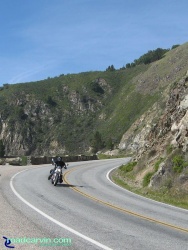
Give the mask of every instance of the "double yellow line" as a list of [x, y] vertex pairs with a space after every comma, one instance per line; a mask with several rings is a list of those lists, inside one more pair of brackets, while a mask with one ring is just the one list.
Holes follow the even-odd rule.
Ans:
[[172, 229], [178, 230], [183, 232], [188, 233], [188, 229], [176, 226], [176, 225], [171, 224], [158, 220], [142, 215], [131, 211], [123, 208], [104, 201], [88, 194], [82, 191], [81, 191], [77, 188], [73, 186], [68, 182], [67, 178], [70, 173], [74, 171], [79, 167], [72, 169], [68, 171], [64, 174], [64, 182], [68, 185], [70, 185], [70, 188], [76, 192], [90, 199], [107, 206], [111, 208], [122, 212], [148, 221], [162, 225], [168, 227]]

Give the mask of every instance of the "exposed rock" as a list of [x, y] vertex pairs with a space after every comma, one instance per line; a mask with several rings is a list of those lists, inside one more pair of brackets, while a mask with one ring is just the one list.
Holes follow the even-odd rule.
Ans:
[[19, 165], [17, 166], [21, 165], [22, 159], [19, 157], [15, 157], [17, 158], [7, 158], [5, 159], [6, 163], [8, 163], [10, 165]]
[[186, 95], [182, 101], [181, 101], [179, 106], [181, 110], [182, 109], [188, 109], [188, 95]]
[[[166, 146], [166, 140], [171, 138], [171, 144], [175, 147], [179, 147], [183, 148], [183, 151], [186, 152], [188, 148], [188, 100], [188, 89], [185, 84], [185, 77], [183, 77], [177, 84], [174, 89], [170, 91], [169, 97], [166, 103], [166, 107], [161, 116], [159, 117], [160, 111], [156, 112], [154, 104], [153, 108], [150, 110], [151, 114], [150, 116], [149, 111], [145, 114], [131, 126], [131, 127], [123, 136], [119, 145], [119, 148], [122, 149], [130, 150], [131, 153], [137, 153], [137, 159], [139, 158], [149, 150], [153, 148], [157, 150], [161, 151], [162, 147]], [[153, 123], [153, 117], [158, 118], [158, 122]], [[135, 133], [136, 129], [138, 132]], [[141, 129], [139, 128], [144, 127]]]
[[109, 93], [111, 93], [112, 90], [110, 86], [105, 79], [101, 78], [99, 78], [94, 81], [97, 82], [99, 85], [100, 86], [106, 91]]
[[183, 151], [184, 152], [188, 151], [188, 109], [185, 114], [181, 120], [180, 119], [179, 124], [177, 121], [172, 125], [171, 130], [172, 132], [176, 132], [174, 136], [173, 137], [172, 141], [172, 145], [176, 147], [181, 147]]
[[0, 165], [5, 165], [6, 163], [5, 158], [0, 158]]
[[163, 162], [161, 163], [160, 163], [158, 171], [153, 175], [150, 181], [149, 186], [150, 187], [154, 186], [158, 186], [160, 183], [162, 179], [162, 177], [165, 173], [165, 163]]
[[178, 179], [180, 180], [178, 181], [182, 184], [186, 182], [188, 182], [188, 174], [181, 174]]
[[101, 107], [101, 103], [92, 98], [88, 96], [84, 96], [81, 98], [80, 94], [76, 91], [72, 91], [69, 95], [69, 99], [72, 104], [73, 104], [72, 109], [83, 112], [89, 110], [93, 112], [94, 112]]
[[118, 156], [119, 152], [119, 150], [117, 149], [113, 149], [115, 150], [110, 150], [105, 152], [104, 154], [106, 155], [113, 156]]
[[[119, 145], [119, 148], [128, 150], [130, 153], [134, 154], [134, 161], [140, 161], [144, 164], [148, 164], [146, 160], [150, 157], [151, 152], [156, 152], [155, 156], [162, 157], [166, 157], [167, 146], [171, 144], [171, 150], [175, 150], [179, 149], [184, 153], [188, 152], [188, 88], [187, 83], [188, 79], [187, 76], [179, 80], [170, 91], [167, 99], [166, 100], [166, 107], [162, 110], [158, 109], [158, 113], [155, 109], [156, 105], [153, 106], [150, 110], [151, 114], [148, 112], [136, 121], [131, 127], [123, 136]], [[172, 178], [172, 164], [169, 160], [161, 163], [157, 172], [151, 178], [149, 186], [152, 187], [160, 187], [161, 185], [165, 186], [169, 188], [173, 185], [172, 179], [174, 178], [175, 183], [175, 177]], [[186, 186], [183, 182], [187, 182], [188, 177], [186, 173], [184, 173], [179, 176], [178, 182]], [[152, 158], [150, 164], [152, 164], [152, 159], [154, 163], [154, 158]]]

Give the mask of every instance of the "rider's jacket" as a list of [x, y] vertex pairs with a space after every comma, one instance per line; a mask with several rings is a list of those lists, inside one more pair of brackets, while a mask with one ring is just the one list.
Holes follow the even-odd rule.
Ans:
[[54, 171], [57, 167], [58, 166], [62, 167], [61, 168], [65, 167], [66, 169], [66, 165], [64, 161], [57, 161], [59, 160], [55, 161]]

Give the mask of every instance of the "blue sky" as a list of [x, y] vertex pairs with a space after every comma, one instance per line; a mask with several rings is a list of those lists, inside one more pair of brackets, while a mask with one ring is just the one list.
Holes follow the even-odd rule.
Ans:
[[134, 61], [149, 50], [159, 48], [170, 48], [176, 44], [182, 44], [188, 41], [188, 23], [187, 12], [188, 4], [187, 0], [117, 0], [29, 0], [0, 0], [0, 85], [7, 83], [15, 83], [35, 81], [70, 73], [75, 73], [99, 70], [105, 71], [108, 66], [113, 64], [116, 69]]

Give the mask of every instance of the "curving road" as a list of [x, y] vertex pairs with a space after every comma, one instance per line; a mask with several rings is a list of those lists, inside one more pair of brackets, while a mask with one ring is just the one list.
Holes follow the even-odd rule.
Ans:
[[[109, 170], [120, 165], [130, 159], [113, 159], [109, 160], [70, 163], [68, 169], [65, 174], [64, 184], [58, 184], [55, 188], [47, 178], [48, 174], [51, 167], [46, 165], [35, 167], [30, 167], [29, 170], [8, 175], [3, 181], [3, 196], [7, 203], [16, 214], [20, 216], [20, 221], [25, 221], [20, 224], [17, 232], [11, 234], [11, 238], [22, 237], [71, 238], [73, 245], [66, 247], [45, 247], [45, 249], [104, 249], [118, 249], [122, 250], [126, 249], [137, 250], [166, 250], [170, 249], [177, 250], [188, 250], [188, 210], [182, 209], [156, 202], [134, 194], [119, 187], [114, 184], [109, 180], [108, 176]], [[35, 245], [28, 244], [27, 249], [43, 249]], [[26, 249], [25, 246], [16, 245], [16, 249]], [[13, 174], [13, 177], [8, 186], [9, 178]], [[27, 230], [27, 235], [23, 235], [25, 227]], [[28, 230], [29, 224], [31, 229]]]

